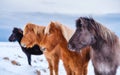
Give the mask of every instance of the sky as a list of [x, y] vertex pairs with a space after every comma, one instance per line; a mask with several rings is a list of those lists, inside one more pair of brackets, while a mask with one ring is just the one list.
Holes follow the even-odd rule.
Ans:
[[116, 13], [120, 13], [120, 0], [0, 0], [0, 12], [38, 12], [53, 13], [57, 13], [72, 14], [101, 14]]
[[[70, 25], [71, 28], [75, 28], [74, 25], [75, 19], [79, 17], [80, 16], [90, 16], [95, 17], [93, 16], [98, 16], [102, 21], [99, 22], [104, 23], [107, 25], [108, 25], [114, 30], [120, 29], [118, 26], [119, 25], [120, 25], [119, 17], [120, 13], [120, 0], [0, 0], [0, 34], [4, 34], [4, 35], [0, 37], [0, 41], [3, 40], [8, 40], [9, 35], [10, 35], [13, 28], [14, 27], [19, 27], [23, 29], [25, 24], [29, 22], [42, 25], [47, 25], [51, 20], [56, 21], [58, 21], [66, 25]], [[104, 17], [105, 18], [101, 18], [100, 16], [104, 16]], [[119, 31], [115, 31], [119, 34], [120, 35]], [[114, 26], [113, 28], [114, 23], [116, 26], [116, 27]], [[116, 16], [112, 14], [117, 14]], [[108, 15], [106, 16], [103, 15]], [[110, 23], [113, 22], [112, 24]], [[115, 16], [115, 20], [114, 18]], [[113, 18], [110, 18], [111, 17]], [[110, 24], [107, 24], [108, 23]]]

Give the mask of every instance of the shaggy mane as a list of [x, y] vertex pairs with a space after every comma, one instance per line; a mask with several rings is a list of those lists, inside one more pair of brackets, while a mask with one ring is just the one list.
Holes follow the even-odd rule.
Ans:
[[96, 38], [97, 36], [102, 38], [104, 41], [112, 46], [117, 42], [118, 38], [115, 34], [116, 33], [114, 33], [110, 30], [101, 24], [95, 21], [93, 18], [81, 17], [80, 19], [82, 23], [85, 23], [83, 24], [87, 23], [87, 26], [88, 30], [95, 34]]
[[43, 32], [45, 28], [45, 26], [40, 26], [35, 24], [29, 23], [25, 26], [23, 34], [25, 34], [29, 31], [32, 31], [36, 34], [43, 33]]
[[[75, 31], [71, 29], [66, 26], [61, 24], [60, 27], [63, 35], [67, 41], [68, 42], [74, 33]], [[58, 23], [57, 21], [56, 24]]]
[[60, 28], [64, 37], [67, 41], [67, 43], [72, 36], [74, 32], [75, 31], [69, 28], [64, 25], [62, 25], [62, 24], [58, 22], [54, 22], [52, 21], [45, 29], [44, 34], [49, 34], [49, 31], [51, 26], [49, 26], [53, 24], [57, 27], [61, 27]]

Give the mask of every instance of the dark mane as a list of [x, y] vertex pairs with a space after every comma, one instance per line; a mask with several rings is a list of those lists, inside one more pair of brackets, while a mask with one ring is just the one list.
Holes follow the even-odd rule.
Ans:
[[113, 46], [116, 42], [118, 38], [115, 33], [114, 33], [110, 30], [101, 24], [96, 21], [91, 17], [90, 18], [86, 17], [80, 17], [76, 22], [76, 26], [80, 25], [78, 26], [82, 25], [86, 25], [87, 29], [96, 36], [94, 37], [97, 38], [99, 37], [98, 41], [99, 40], [101, 39], [110, 45], [111, 46]]

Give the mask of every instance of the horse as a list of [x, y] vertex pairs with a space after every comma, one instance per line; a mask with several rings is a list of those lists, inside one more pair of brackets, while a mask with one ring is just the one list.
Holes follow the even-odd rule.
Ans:
[[[26, 25], [23, 32], [23, 37], [21, 41], [21, 45], [24, 47], [29, 48], [33, 47], [34, 45], [38, 45], [40, 48], [39, 43], [40, 43], [42, 39], [44, 34], [45, 26], [40, 26], [30, 23], [26, 24]], [[50, 74], [51, 75], [58, 75], [58, 64], [59, 60], [58, 62], [59, 58], [59, 57], [56, 56], [57, 61], [56, 59], [54, 62], [55, 62], [53, 66], [53, 61], [52, 63], [51, 61], [51, 57], [48, 56], [51, 54], [46, 54], [44, 51], [43, 53], [45, 56], [49, 66]], [[56, 66], [57, 64], [57, 68]], [[42, 52], [42, 49], [41, 50]]]
[[[26, 55], [28, 60], [28, 64], [31, 65], [31, 55], [42, 55], [43, 53], [40, 49], [38, 45], [35, 45], [31, 48], [25, 48], [20, 45], [20, 46], [22, 50], [25, 54]], [[14, 27], [11, 35], [10, 34], [9, 41], [12, 42], [18, 41], [19, 45], [20, 43], [20, 42], [23, 36], [23, 32], [22, 29], [18, 28], [15, 27], [15, 29]]]
[[[24, 41], [24, 43], [25, 45], [25, 42], [33, 42], [31, 43], [32, 45], [36, 44], [39, 45], [41, 49], [44, 53], [47, 60], [49, 64], [50, 71], [50, 75], [53, 75], [53, 73], [56, 75], [58, 75], [58, 69], [59, 59], [61, 59], [61, 53], [60, 49], [59, 48], [61, 47], [57, 47], [56, 43], [59, 43], [60, 39], [61, 40], [60, 38], [58, 42], [57, 40], [55, 44], [54, 40], [59, 38], [61, 37], [57, 37], [60, 35], [56, 36], [53, 36], [51, 37], [55, 39], [53, 39], [49, 38], [47, 39], [49, 40], [51, 39], [51, 41], [52, 42], [47, 42], [46, 40], [46, 42], [50, 45], [48, 46], [52, 48], [46, 49], [40, 46], [40, 42], [41, 44], [40, 40], [38, 44], [37, 40], [39, 39], [43, 39], [45, 37], [46, 33], [48, 34], [49, 32], [51, 36], [51, 31], [49, 28], [49, 25], [51, 26], [53, 24], [53, 26], [54, 24], [56, 28], [56, 24], [58, 24], [60, 23], [52, 22], [49, 24], [47, 28], [46, 26], [44, 30], [42, 31], [44, 31], [43, 35], [44, 33], [43, 37], [39, 37], [38, 35], [34, 36], [32, 36], [32, 34], [34, 35], [36, 34], [34, 33], [35, 34], [32, 33], [31, 35], [27, 35], [27, 34], [23, 36], [26, 36], [26, 38], [22, 38], [22, 40], [25, 40], [20, 42], [22, 43], [21, 44], [23, 44]], [[63, 31], [62, 35], [62, 37], [64, 34], [65, 38], [63, 37], [63, 38], [65, 41], [65, 45], [66, 45], [67, 42], [66, 41], [68, 41], [72, 35], [73, 33], [73, 31], [72, 31], [68, 28], [64, 26], [61, 26], [62, 31], [61, 29], [62, 33]], [[67, 61], [68, 59], [70, 60], [72, 59], [70, 59], [69, 59], [69, 52], [71, 51], [67, 50], [66, 48], [68, 46], [65, 46], [65, 48], [64, 47], [63, 48], [64, 49], [66, 49], [66, 50], [65, 51], [65, 52], [64, 52], [66, 56], [66, 60], [65, 60], [63, 60], [67, 62], [65, 63], [63, 63], [64, 66], [67, 73], [67, 75], [74, 75], [70, 73], [74, 73], [71, 71], [69, 64], [68, 66], [68, 61]], [[90, 57], [89, 56], [89, 50], [90, 49], [86, 50], [86, 53], [84, 50], [83, 54], [88, 54], [85, 56], [89, 58], [85, 58], [87, 59], [82, 61], [88, 61], [89, 61]], [[76, 56], [82, 57], [80, 56], [81, 55], [76, 52], [72, 53], [74, 54], [71, 53], [73, 56], [76, 54], [77, 54]], [[32, 38], [36, 38], [37, 36], [37, 39], [33, 41], [34, 40], [28, 40], [26, 39]], [[72, 67], [72, 64], [77, 64], [75, 63], [74, 62], [74, 61], [70, 61], [73, 62], [71, 65]], [[74, 56], [74, 60], [78, 58], [76, 58]], [[53, 44], [50, 44], [48, 43], [52, 43], [53, 41]], [[66, 52], [66, 51], [68, 51], [68, 55]], [[26, 31], [30, 31], [28, 30], [23, 30]], [[65, 57], [63, 56], [62, 56], [63, 59]], [[87, 66], [87, 62], [86, 63], [86, 68]], [[30, 44], [29, 46], [27, 47], [31, 46]], [[84, 70], [87, 71], [87, 69]], [[57, 30], [56, 32], [58, 32]], [[69, 31], [69, 35], [68, 33]], [[62, 50], [62, 46], [61, 48]], [[80, 63], [82, 63], [81, 61]], [[51, 28], [53, 27], [50, 27]], [[65, 39], [66, 37], [66, 40]]]
[[[24, 29], [24, 30], [23, 34], [24, 33], [23, 37], [21, 41], [21, 45], [24, 47], [30, 48], [34, 46], [35, 44], [40, 46], [39, 47], [41, 46], [39, 45], [42, 39], [44, 34], [45, 26], [40, 26], [32, 24], [27, 24]], [[48, 62], [50, 73], [50, 75], [58, 75], [58, 69], [59, 59], [59, 55], [58, 57], [59, 53], [60, 52], [55, 52], [58, 53], [58, 54], [53, 55], [55, 56], [55, 59], [51, 59], [51, 55], [53, 54], [49, 53], [48, 54], [44, 52], [42, 53], [45, 55], [46, 59]]]
[[[24, 29], [23, 33], [23, 37], [21, 41], [21, 46], [26, 48], [30, 48], [34, 46], [35, 45], [39, 44], [39, 43], [41, 40], [43, 36], [43, 32], [45, 28], [45, 26], [40, 26], [35, 24], [29, 23], [27, 23]], [[34, 37], [35, 36], [37, 37]], [[35, 41], [35, 42], [34, 43], [34, 41]]]
[[81, 49], [87, 46], [91, 46], [92, 50], [91, 48], [90, 53], [91, 58], [94, 68], [95, 75], [116, 75], [116, 71], [118, 67], [120, 64], [120, 59], [119, 61], [120, 55], [120, 44], [118, 36], [113, 32], [109, 29], [93, 19], [93, 18], [89, 17], [91, 18], [85, 17], [81, 17], [76, 20], [76, 30], [75, 32], [71, 38], [68, 43], [68, 48], [73, 51], [77, 51], [77, 52], [81, 50], [83, 50]]
[[[52, 22], [45, 28], [44, 32], [45, 31], [43, 38], [40, 43], [40, 46], [46, 54], [55, 52], [55, 51], [60, 53], [56, 53], [59, 54], [64, 66], [66, 71], [67, 71], [67, 75], [87, 75], [87, 69], [88, 63], [90, 59], [90, 47], [88, 47], [84, 48], [82, 52], [81, 53], [75, 52], [68, 50], [67, 45], [68, 42], [70, 38], [74, 32], [74, 31], [65, 26], [58, 22]], [[52, 53], [51, 57], [54, 56], [52, 59], [56, 58], [55, 57]], [[66, 68], [67, 67], [69, 68]], [[69, 69], [71, 70], [68, 70]]]

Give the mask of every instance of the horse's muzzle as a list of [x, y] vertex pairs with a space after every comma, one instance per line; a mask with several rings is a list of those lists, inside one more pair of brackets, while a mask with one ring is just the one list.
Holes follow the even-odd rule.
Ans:
[[21, 46], [25, 48], [27, 46], [23, 43], [21, 43]]
[[46, 49], [47, 48], [41, 47], [40, 46], [40, 50], [44, 52]]

